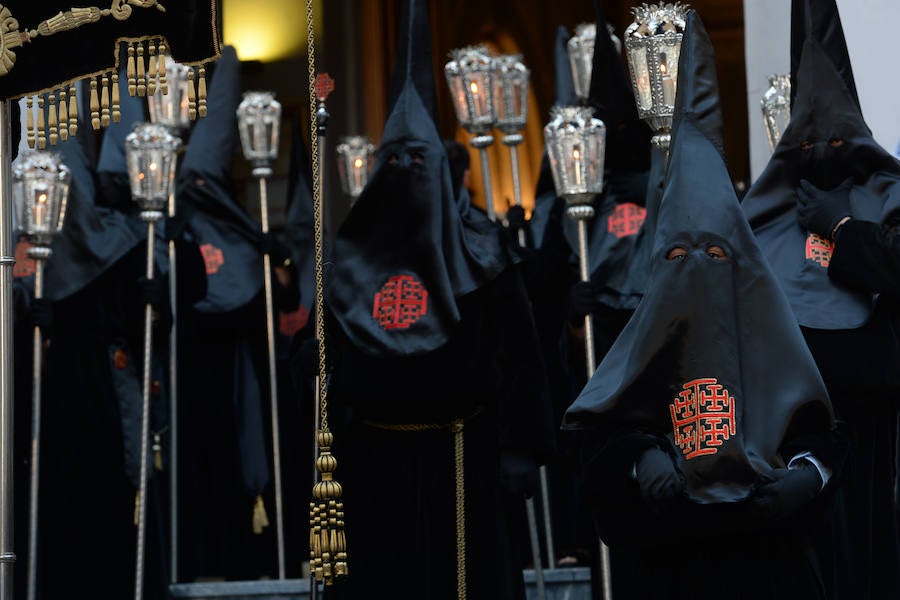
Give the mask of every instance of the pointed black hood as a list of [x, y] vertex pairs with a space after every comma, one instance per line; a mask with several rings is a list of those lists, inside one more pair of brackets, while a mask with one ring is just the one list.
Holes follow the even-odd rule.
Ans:
[[[487, 221], [482, 228], [470, 227], [455, 197], [446, 153], [430, 112], [418, 93], [413, 61], [397, 64], [394, 70], [405, 74], [405, 83], [386, 124], [371, 178], [336, 236], [333, 259], [334, 265], [327, 296], [328, 306], [354, 346], [372, 355], [407, 355], [432, 351], [445, 343], [460, 317], [455, 298], [473, 291], [499, 274], [509, 262], [499, 242], [499, 230]], [[426, 40], [411, 38], [408, 32], [401, 32], [401, 43], [425, 44]], [[406, 7], [412, 14], [425, 8], [417, 1], [411, 0]], [[413, 44], [406, 55], [413, 58], [426, 50]]]
[[47, 262], [45, 273], [45, 297], [55, 301], [64, 299], [88, 285], [146, 238], [145, 225], [119, 210], [97, 204], [98, 194], [93, 146], [93, 133], [87, 115], [87, 86], [82, 81], [78, 86], [79, 118], [78, 135], [58, 147], [62, 162], [70, 169], [72, 177], [63, 228], [52, 243], [53, 255]]
[[240, 63], [233, 47], [225, 47], [212, 75], [208, 97], [208, 115], [197, 122], [190, 136], [178, 177], [176, 192], [177, 209], [189, 213], [188, 228], [202, 252], [206, 266], [208, 284], [206, 297], [194, 306], [202, 313], [222, 313], [244, 306], [259, 293], [263, 282], [262, 259], [256, 244], [260, 227], [235, 200], [232, 167], [238, 139], [236, 110], [241, 100], [241, 84]]
[[[530, 222], [531, 234], [536, 248], [542, 248], [545, 235], [557, 198], [548, 156], [544, 150], [542, 157], [540, 170], [535, 192], [535, 205]], [[577, 104], [577, 98], [568, 56], [567, 45], [568, 40], [571, 36], [570, 32], [563, 26], [559, 26], [557, 33], [554, 49], [555, 83], [556, 95], [554, 106], [568, 106]]]
[[650, 129], [638, 116], [631, 83], [620, 54], [616, 49], [601, 8], [599, 0], [595, 0], [596, 20], [596, 31], [588, 102], [595, 109], [595, 116], [603, 121], [607, 129], [606, 170], [614, 172], [646, 172], [650, 165]]
[[429, 13], [427, 0], [407, 0], [399, 28], [400, 34], [397, 47], [395, 65], [404, 65], [404, 69], [395, 67], [389, 89], [388, 113], [392, 111], [403, 90], [408, 79], [412, 81], [427, 112], [431, 115], [436, 127], [438, 127], [435, 78], [433, 68]]
[[[566, 413], [565, 424], [569, 429], [606, 425], [649, 432], [665, 440], [686, 480], [688, 498], [701, 504], [741, 501], [749, 497], [761, 474], [785, 465], [777, 453], [788, 437], [829, 431], [832, 426], [831, 409], [823, 383], [787, 303], [744, 218], [719, 149], [721, 141], [715, 128], [709, 129], [707, 96], [683, 79], [679, 83], [671, 156], [654, 244], [651, 275], [643, 301], [579, 397]], [[679, 65], [680, 77], [703, 71], [693, 60], [710, 60], [705, 52], [691, 52], [708, 43], [696, 12], [689, 13]], [[713, 258], [719, 247], [726, 256]]]
[[[862, 326], [870, 317], [874, 304], [872, 295], [858, 293], [834, 284], [826, 274], [832, 249], [831, 242], [804, 230], [797, 222], [797, 190], [804, 179], [821, 189], [832, 189], [850, 177], [853, 184], [850, 194], [852, 217], [881, 224], [900, 207], [900, 164], [874, 140], [859, 110], [855, 92], [847, 87], [847, 80], [828, 56], [847, 57], [839, 22], [827, 30], [838, 33], [824, 39], [831, 44], [830, 51], [823, 47], [819, 29], [806, 37], [792, 89], [796, 90], [790, 122], [766, 168], [744, 198], [744, 210], [786, 293], [801, 325], [819, 329], [850, 329]], [[815, 3], [824, 13], [813, 13], [812, 23], [823, 23], [836, 16], [830, 2]], [[802, 24], [794, 22], [795, 33]], [[846, 73], [851, 73], [847, 62]]]

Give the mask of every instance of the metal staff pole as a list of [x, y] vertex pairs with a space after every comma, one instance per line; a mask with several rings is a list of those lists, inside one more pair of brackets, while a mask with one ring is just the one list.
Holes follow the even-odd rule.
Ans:
[[[41, 383], [42, 349], [43, 340], [40, 328], [36, 326], [33, 333], [32, 409], [32, 428], [30, 490], [29, 497], [29, 536], [27, 569], [28, 573], [28, 589], [27, 594], [28, 600], [34, 600], [36, 596], [36, 590], [38, 518], [40, 455], [41, 419]], [[44, 257], [32, 256], [35, 262], [34, 293], [35, 300], [43, 297], [43, 265]], [[35, 250], [46, 250], [49, 255], [49, 248], [34, 247], [29, 250], [29, 255]]]
[[13, 249], [11, 175], [10, 101], [2, 101], [0, 105], [0, 437], [0, 526], [0, 600], [13, 600], [13, 569], [16, 559], [14, 550], [13, 527], [14, 520], [13, 501], [13, 353], [12, 289], [14, 258]]
[[496, 215], [493, 200], [492, 186], [487, 148], [493, 144], [494, 139], [492, 135], [486, 134], [474, 136], [470, 141], [470, 145], [479, 150], [481, 164], [482, 178], [487, 216], [492, 221], [496, 221]]
[[[177, 258], [174, 238], [168, 241], [169, 279], [169, 298], [172, 321], [169, 338], [169, 391], [170, 409], [169, 413], [170, 453], [169, 469], [170, 485], [170, 581], [175, 584], [178, 580], [178, 534], [179, 530], [178, 479], [178, 370], [178, 346]], [[168, 203], [168, 216], [173, 219], [176, 213], [174, 188], [170, 193]], [[170, 238], [172, 232], [167, 232]]]

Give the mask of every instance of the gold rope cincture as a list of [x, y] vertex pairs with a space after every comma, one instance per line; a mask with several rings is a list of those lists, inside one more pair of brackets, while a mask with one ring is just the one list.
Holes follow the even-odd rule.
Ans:
[[268, 518], [267, 513], [263, 499], [261, 495], [257, 495], [254, 504], [252, 519], [252, 529], [254, 534], [258, 535], [262, 534], [265, 528], [269, 527], [270, 523]]
[[317, 118], [319, 102], [324, 106], [325, 97], [317, 91], [316, 80], [314, 26], [312, 0], [306, 0], [307, 29], [308, 79], [310, 99], [310, 130], [312, 179], [313, 184], [315, 256], [315, 326], [318, 339], [320, 424], [316, 436], [318, 454], [315, 465], [320, 477], [313, 487], [310, 508], [310, 567], [316, 581], [332, 585], [335, 579], [348, 575], [348, 558], [341, 485], [332, 477], [338, 463], [331, 451], [333, 436], [328, 427], [326, 370], [326, 351], [323, 309], [323, 205]]

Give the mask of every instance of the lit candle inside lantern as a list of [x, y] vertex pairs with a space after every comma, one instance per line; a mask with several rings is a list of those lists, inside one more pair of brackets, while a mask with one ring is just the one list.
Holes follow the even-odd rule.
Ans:
[[579, 146], [575, 146], [573, 149], [572, 154], [574, 170], [574, 184], [580, 186], [583, 180], [581, 164], [581, 152]]
[[672, 76], [669, 74], [666, 62], [667, 59], [665, 54], [661, 54], [659, 67], [662, 81], [663, 100], [666, 105], [674, 106], [676, 93], [675, 82]]
[[42, 231], [46, 229], [46, 214], [48, 197], [46, 191], [39, 191], [34, 205], [34, 221], [35, 229]]

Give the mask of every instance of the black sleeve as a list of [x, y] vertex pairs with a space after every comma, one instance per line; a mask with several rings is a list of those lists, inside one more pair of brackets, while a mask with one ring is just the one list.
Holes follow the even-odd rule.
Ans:
[[900, 298], [900, 236], [886, 233], [880, 224], [855, 219], [847, 222], [839, 229], [834, 251], [828, 271], [830, 277], [838, 283], [861, 291], [881, 293], [891, 297]]
[[207, 292], [207, 282], [206, 267], [200, 250], [196, 243], [182, 240], [177, 240], [176, 245], [177, 271], [177, 286], [180, 302], [185, 306], [191, 306], [206, 297]]
[[553, 421], [549, 395], [546, 388], [544, 367], [530, 306], [520, 272], [515, 266], [497, 278], [495, 285], [496, 292], [492, 300], [490, 321], [493, 325], [493, 332], [499, 339], [496, 360], [499, 370], [499, 436], [501, 450], [533, 458], [543, 465], [555, 454], [555, 432], [559, 425]]

